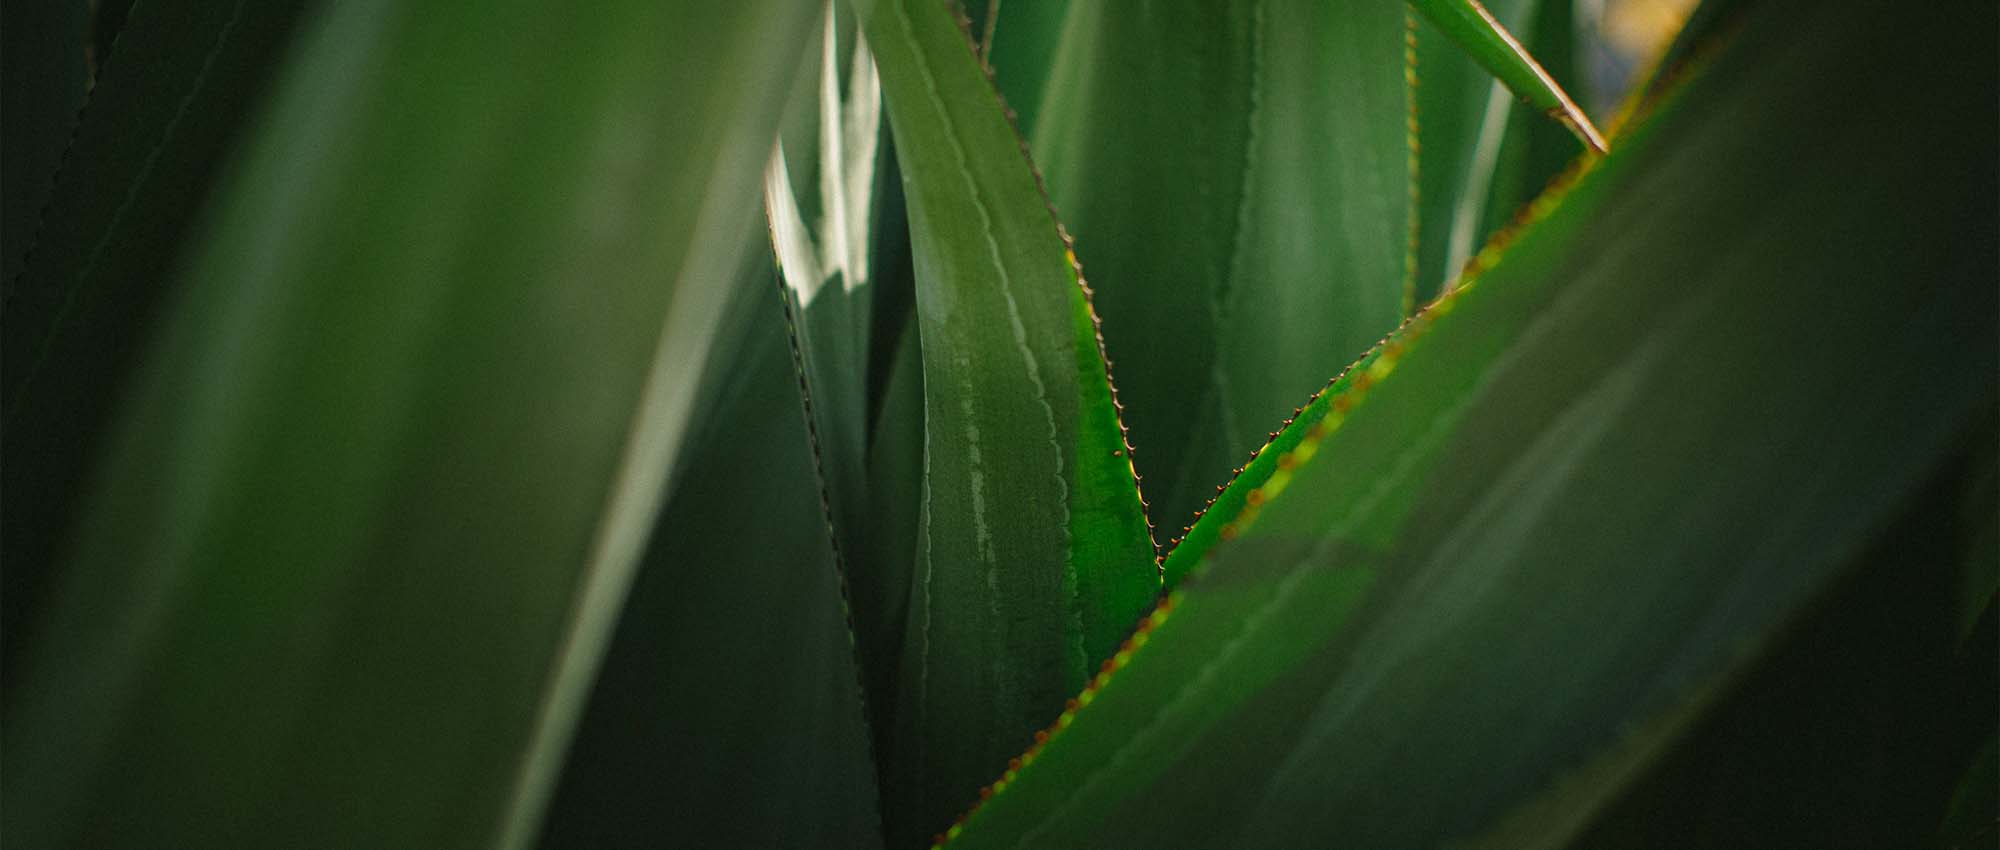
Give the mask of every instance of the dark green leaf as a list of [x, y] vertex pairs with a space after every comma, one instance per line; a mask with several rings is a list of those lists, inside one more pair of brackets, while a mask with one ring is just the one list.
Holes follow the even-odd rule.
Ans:
[[881, 93], [871, 52], [844, 8], [829, 3], [813, 55], [818, 58], [793, 101], [793, 115], [765, 174], [765, 202], [772, 238], [784, 276], [784, 316], [798, 355], [797, 385], [812, 426], [810, 434], [817, 471], [813, 489], [825, 495], [836, 549], [835, 559], [848, 578], [858, 643], [873, 706], [894, 703], [893, 671], [902, 648], [901, 613], [909, 595], [907, 553], [883, 564], [867, 537], [872, 518], [885, 508], [871, 499], [866, 458], [869, 441], [870, 363], [876, 335], [892, 332], [873, 325], [875, 301], [872, 264], [879, 254], [877, 224], [885, 217], [876, 193], [886, 188], [875, 172], [884, 159], [879, 150], [886, 130], [881, 121]]
[[1063, 52], [1061, 41], [1072, 0], [993, 0], [989, 3], [969, 3], [969, 13], [974, 25], [984, 28], [981, 41], [983, 58], [1013, 115], [1015, 126], [1022, 135], [1032, 139], [1048, 79]]
[[[197, 212], [203, 209], [224, 158], [247, 126], [276, 71], [272, 67], [305, 4], [296, 0], [213, 2], [172, 1], [142, 4], [121, 32], [117, 62], [104, 62], [50, 195], [44, 183], [7, 174], [9, 222], [15, 202], [48, 196], [31, 254], [23, 258], [9, 237], [7, 298], [0, 320], [0, 417], [4, 417], [4, 527], [6, 571], [4, 619], [8, 661], [16, 660], [22, 624], [32, 622], [64, 547], [94, 459], [103, 449], [113, 409], [167, 297]], [[80, 14], [65, 39], [73, 41], [77, 56], [39, 68], [46, 73], [80, 61], [85, 33]], [[15, 128], [40, 121], [8, 104], [8, 158], [16, 157]], [[85, 3], [71, 0], [31, 4], [81, 10]], [[70, 102], [60, 127], [66, 141], [76, 105]], [[20, 53], [27, 60], [55, 44]], [[22, 147], [39, 136], [22, 133]]]
[[1159, 579], [1085, 294], [1030, 167], [965, 34], [942, 3], [881, 2], [864, 14], [867, 38], [875, 50], [906, 189], [915, 263], [917, 327], [923, 366], [925, 414], [924, 484], [898, 716], [890, 798], [903, 823], [891, 825], [892, 840], [908, 840], [937, 827], [1052, 714], [1152, 603]]
[[5, 710], [3, 799], [8, 846], [521, 846], [535, 837], [540, 813], [681, 445], [698, 375], [742, 251], [754, 243], [756, 183], [813, 11], [627, 1], [581, 14], [565, 3], [406, 4], [382, 1], [330, 4], [289, 56], [274, 98], [218, 195], [218, 213], [143, 358], [68, 562]]
[[1238, 845], [1432, 846], [1452, 841], [1561, 844], [1634, 779], [1834, 584], [1996, 398], [1995, 167], [1985, 123], [1997, 87], [1993, 8], [1969, 3], [1964, 15], [1914, 16], [1884, 0], [1837, 5], [1777, 1], [1762, 8], [1733, 44], [1584, 175], [1473, 282], [1427, 310], [1315, 404], [1259, 474], [1241, 482], [1243, 510], [1212, 517], [1218, 544], [1131, 651], [975, 813], [961, 836], [967, 846]]
[[670, 493], [614, 634], [553, 799], [541, 843], [545, 848], [880, 846], [875, 775], [861, 709], [855, 662], [782, 315], [783, 307], [768, 256], [759, 252], [720, 331], [684, 451], [689, 459]]
[[[1517, 99], [1427, 22], [1417, 27], [1416, 97], [1419, 133], [1419, 230], [1415, 301], [1425, 303], [1436, 297], [1490, 237], [1508, 225], [1529, 200], [1553, 179], [1581, 150], [1564, 129], [1528, 108], [1517, 108]], [[1572, 5], [1566, 0], [1499, 0], [1487, 6], [1496, 18], [1512, 30], [1526, 34], [1526, 44], [1555, 77], [1577, 80]]]
[[1403, 315], [1412, 210], [1404, 10], [1391, 3], [1299, 2], [1074, 5], [1042, 111], [1034, 149], [1094, 288], [1154, 517], [1173, 537], [1308, 393], [1394, 328]]
[[1476, 0], [1409, 0], [1409, 5], [1420, 12], [1443, 34], [1524, 101], [1565, 126], [1590, 149], [1600, 153], [1605, 150], [1605, 142], [1588, 117], [1520, 42]]
[[[1712, 709], [1675, 739], [1644, 777], [1602, 810], [1573, 845], [1592, 848], [1742, 847], [1918, 847], [1932, 844], [1957, 782], [2000, 716], [1999, 635], [1991, 634], [1973, 653], [1963, 653], [1950, 613], [1963, 533], [1964, 480], [1979, 469], [1960, 451], [1937, 471], [1861, 556], [1854, 572], [1833, 582], [1800, 621], [1782, 626], [1764, 657], [1727, 680]], [[1577, 789], [1559, 786], [1536, 804], [1543, 815], [1569, 805]], [[1963, 436], [1972, 447], [2000, 440], [1990, 421]]]

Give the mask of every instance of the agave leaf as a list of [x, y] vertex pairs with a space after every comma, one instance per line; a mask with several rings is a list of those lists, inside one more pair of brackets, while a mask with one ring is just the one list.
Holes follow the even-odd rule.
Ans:
[[925, 439], [923, 492], [897, 724], [896, 752], [891, 755], [891, 809], [906, 819], [890, 831], [907, 839], [939, 826], [1030, 734], [1116, 645], [1156, 596], [1157, 569], [1084, 289], [1032, 171], [968, 40], [945, 5], [927, 2], [884, 2], [863, 13], [866, 35], [876, 54], [906, 191], [915, 264], [916, 319], [923, 369]]
[[[32, 202], [40, 219], [30, 254], [9, 236], [5, 306], [0, 312], [0, 429], [4, 429], [4, 477], [5, 608], [7, 659], [14, 660], [20, 632], [45, 594], [88, 476], [89, 462], [102, 447], [113, 408], [162, 305], [196, 211], [203, 209], [216, 173], [275, 73], [272, 66], [305, 4], [294, 0], [270, 2], [166, 2], [142, 4], [120, 33], [117, 60], [102, 63], [87, 107], [78, 119], [72, 102], [58, 125], [68, 147], [51, 191], [46, 174], [29, 178], [6, 174], [10, 229], [16, 202]], [[43, 143], [26, 130], [51, 119], [8, 105], [8, 159]], [[25, 60], [42, 61], [41, 51], [74, 43], [78, 63], [87, 33], [79, 16], [59, 41], [18, 52]], [[24, 5], [83, 10], [82, 2], [48, 2]], [[37, 70], [45, 74], [69, 63], [50, 62]], [[45, 79], [25, 72], [18, 82]], [[8, 90], [18, 84], [10, 64]]]
[[1584, 112], [1514, 36], [1477, 0], [1409, 0], [1409, 5], [1418, 11], [1476, 62], [1523, 100], [1562, 124], [1592, 151], [1602, 153], [1607, 146], [1604, 139]]
[[764, 198], [770, 230], [784, 278], [785, 316], [798, 357], [798, 387], [806, 410], [818, 478], [813, 488], [824, 492], [829, 513], [819, 524], [834, 536], [837, 563], [848, 578], [855, 629], [872, 705], [894, 702], [894, 671], [902, 646], [902, 613], [909, 594], [910, 552], [884, 561], [867, 538], [872, 518], [884, 508], [870, 497], [867, 460], [870, 415], [870, 363], [875, 335], [889, 330], [874, 328], [875, 291], [871, 264], [877, 253], [877, 222], [885, 217], [875, 193], [889, 187], [876, 176], [882, 157], [881, 91], [868, 44], [844, 10], [828, 2], [816, 51], [819, 60], [794, 99], [791, 119], [766, 169]]
[[[1764, 657], [1733, 678], [1736, 683], [1648, 769], [1648, 774], [1601, 811], [1574, 844], [1594, 848], [1690, 846], [1925, 846], [1933, 843], [1959, 779], [2000, 716], [1999, 637], [1989, 629], [1985, 641], [1963, 652], [1950, 613], [1964, 534], [1967, 478], [1978, 475], [1977, 448], [2000, 440], [1990, 421], [1966, 434], [1973, 451], [1948, 458], [1860, 558], [1853, 573], [1835, 580], [1804, 618], [1785, 627]], [[1537, 830], [1586, 791], [1575, 781], [1560, 784], [1521, 812], [1524, 827]], [[1489, 844], [1528, 844], [1531, 836], [1500, 833]]]
[[[1515, 215], [1575, 157], [1579, 148], [1565, 130], [1528, 108], [1519, 108], [1515, 97], [1427, 22], [1416, 28], [1416, 95], [1419, 142], [1419, 227], [1415, 301], [1422, 304], [1434, 299], [1486, 241], [1509, 224]], [[1509, 29], [1526, 35], [1525, 44], [1555, 78], [1578, 79], [1572, 4], [1566, 0], [1496, 0], [1486, 8]]]
[[1145, 484], [1159, 524], [1182, 528], [1302, 398], [1395, 327], [1403, 316], [1411, 211], [1404, 9], [1376, 2], [1287, 3], [1073, 4], [1033, 147], [1094, 286]]
[[1063, 29], [1072, 3], [1068, 0], [972, 0], [966, 4], [970, 23], [978, 32], [981, 56], [1011, 112], [1016, 128], [1024, 137], [1033, 138], [1041, 102], [1060, 46]]
[[630, 2], [580, 15], [569, 4], [518, 1], [478, 5], [363, 2], [330, 5], [289, 56], [274, 97], [218, 198], [218, 213], [144, 357], [68, 561], [6, 707], [4, 801], [9, 846], [519, 846], [534, 838], [541, 809], [679, 451], [697, 378], [741, 251], [753, 244], [756, 180], [812, 12]]
[[[1989, 8], [1974, 22], [1910, 16], [1890, 2], [1825, 5], [1779, 2], [1763, 6], [1731, 45], [1583, 175], [1473, 281], [1421, 314], [1310, 408], [1261, 476], [1240, 482], [1242, 510], [1204, 520], [1216, 529], [1203, 566], [1054, 727], [958, 832], [964, 847], [1125, 844], [1434, 846], [1456, 840], [1560, 844], [1636, 778], [1862, 555], [1876, 532], [1996, 403], [1994, 160], [1977, 123], [1996, 94]], [[1570, 794], [1553, 810], [1529, 805], [1557, 787]], [[1866, 44], [1886, 59], [1862, 68], [1850, 60]], [[1205, 557], [1185, 544], [1172, 557]]]
[[686, 447], [687, 466], [674, 483], [621, 616], [553, 798], [541, 842], [542, 847], [780, 846], [880, 847], [876, 779], [838, 574], [824, 515], [775, 273], [768, 254], [753, 253], [707, 368]]

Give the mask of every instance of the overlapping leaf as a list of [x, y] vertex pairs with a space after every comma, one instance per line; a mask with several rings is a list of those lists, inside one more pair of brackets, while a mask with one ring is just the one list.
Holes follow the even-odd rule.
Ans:
[[1041, 110], [1033, 150], [1094, 287], [1154, 519], [1172, 537], [1304, 396], [1394, 328], [1403, 316], [1411, 211], [1404, 8], [1377, 2], [1259, 2], [1195, 4], [1073, 4]]
[[[197, 212], [203, 209], [217, 173], [274, 76], [273, 66], [306, 4], [297, 0], [265, 2], [163, 2], [142, 4], [119, 34], [116, 61], [103, 54], [88, 108], [77, 118], [77, 103], [7, 105], [7, 161], [46, 157], [45, 144], [66, 145], [58, 174], [6, 174], [7, 238], [5, 307], [0, 310], [0, 430], [4, 430], [4, 534], [7, 565], [1, 614], [8, 660], [16, 660], [21, 629], [45, 596], [94, 458], [103, 448], [111, 414], [164, 303]], [[10, 5], [7, 91], [29, 88], [61, 100], [60, 71], [80, 73], [87, 30], [82, 24], [83, 2], [17, 3], [60, 18], [69, 31], [22, 30], [36, 42], [15, 50], [17, 20]], [[44, 63], [47, 50], [75, 50], [65, 62], [16, 68], [14, 58]]]
[[[1743, 670], [1832, 586], [1938, 464], [1992, 419], [1996, 350], [1994, 162], [1979, 123], [1996, 94], [1990, 6], [1965, 21], [1907, 15], [1893, 3], [1765, 4], [1726, 51], [1589, 171], [1470, 286], [1431, 307], [1319, 399], [1209, 523], [1214, 545], [1177, 549], [1207, 562], [1095, 685], [957, 833], [964, 846], [1234, 845], [1560, 845], [1577, 833], [1731, 688]], [[1852, 63], [1865, 48], [1884, 62]]]
[[1409, 5], [1420, 13], [1441, 33], [1519, 98], [1569, 129], [1581, 142], [1594, 151], [1602, 152], [1606, 146], [1594, 123], [1572, 99], [1562, 86], [1513, 33], [1477, 0], [1409, 0]]
[[68, 560], [5, 707], [4, 827], [8, 846], [519, 846], [529, 841], [679, 451], [703, 362], [741, 250], [755, 244], [756, 178], [812, 12], [632, 1], [581, 13], [567, 4], [512, 0], [496, 4], [333, 3], [298, 44], [222, 195], [217, 214], [144, 356]]
[[809, 420], [820, 491], [826, 500], [828, 515], [820, 523], [836, 542], [836, 559], [848, 578], [855, 629], [872, 704], [893, 703], [896, 662], [900, 655], [913, 552], [885, 552], [870, 539], [871, 518], [892, 507], [873, 498], [868, 466], [872, 396], [881, 391], [870, 385], [876, 334], [893, 336], [907, 316], [887, 313], [878, 325], [873, 263], [890, 234], [877, 232], [878, 223], [896, 227], [901, 221], [884, 219], [877, 192], [890, 187], [877, 177], [886, 130], [881, 119], [881, 92], [869, 46], [844, 7], [827, 3], [814, 72], [805, 76], [765, 176], [765, 208], [784, 280], [785, 316], [798, 358], [797, 382]]
[[[1415, 28], [1419, 167], [1419, 231], [1414, 300], [1419, 305], [1435, 298], [1491, 236], [1499, 231], [1584, 148], [1559, 125], [1526, 105], [1427, 21]], [[1552, 77], [1566, 82], [1578, 79], [1572, 4], [1566, 0], [1497, 0], [1486, 5], [1494, 18], [1516, 34]]]
[[541, 837], [542, 847], [821, 846], [856, 848], [881, 846], [877, 786], [832, 542], [828, 535], [779, 294], [769, 256], [757, 251], [750, 258], [705, 374], [685, 450], [688, 461], [667, 498], [585, 710]]
[[882, 1], [864, 13], [865, 31], [876, 56], [906, 188], [916, 275], [916, 328], [921, 350], [925, 430], [923, 487], [894, 752], [889, 754], [892, 810], [906, 820], [890, 829], [905, 842], [936, 828], [1079, 686], [1151, 603], [1158, 588], [1157, 570], [1085, 293], [1035, 179], [967, 37], [943, 4]]
[[1044, 93], [1058, 54], [1071, 0], [1032, 0], [1012, 2], [974, 0], [966, 4], [970, 24], [978, 29], [981, 56], [1012, 113], [1016, 128], [1027, 138], [1033, 138]]

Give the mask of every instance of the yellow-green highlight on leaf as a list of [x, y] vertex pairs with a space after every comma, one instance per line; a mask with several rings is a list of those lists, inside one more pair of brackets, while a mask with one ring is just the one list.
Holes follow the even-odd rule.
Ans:
[[[955, 834], [962, 847], [1150, 844], [1428, 846], [1483, 837], [1569, 769], [1595, 762], [1648, 719], [1687, 720], [1670, 712], [1753, 659], [1845, 573], [1873, 534], [1995, 400], [1993, 256], [1994, 233], [1990, 154], [1967, 129], [1994, 86], [1949, 87], [1959, 56], [1991, 57], [1990, 29], [1905, 17], [1888, 1], [1844, 6], [1811, 31], [1789, 25], [1804, 3], [1781, 0], [1575, 184], [1470, 285], [1445, 296], [1392, 339], [1416, 340], [1351, 372], [1355, 385], [1380, 367], [1364, 396], [1328, 392], [1320, 420], [1308, 418], [1216, 536], [1202, 569], [1175, 589], [1142, 644], [1090, 687]], [[1913, 110], [1892, 93], [1920, 93], [1925, 135], [1944, 147], [1916, 152], [1878, 126]], [[1877, 38], [1897, 47], [1895, 62], [1859, 69], [1847, 59]], [[1807, 220], [1838, 239], [1785, 238]], [[1875, 227], [1882, 208], [1905, 217], [1896, 234]]]
[[1561, 123], [1591, 150], [1601, 154], [1607, 150], [1606, 142], [1587, 115], [1511, 34], [1476, 0], [1407, 0], [1411, 5], [1518, 96]]
[[926, 0], [884, 0], [863, 11], [863, 28], [874, 51], [908, 200], [924, 402], [924, 483], [893, 746], [888, 755], [891, 842], [913, 842], [943, 826], [1004, 763], [1118, 645], [1158, 597], [1159, 570], [1081, 275], [1028, 160], [965, 30], [947, 5]]
[[1165, 537], [1177, 537], [1212, 495], [1301, 401], [1404, 319], [1412, 205], [1407, 7], [1364, 0], [1149, 2], [1072, 4], [1039, 115], [1033, 151], [1093, 288], [1153, 517]]

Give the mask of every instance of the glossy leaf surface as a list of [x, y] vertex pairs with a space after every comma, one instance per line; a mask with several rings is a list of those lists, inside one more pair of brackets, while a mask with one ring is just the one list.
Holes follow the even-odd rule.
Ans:
[[[1495, 233], [1501, 232], [1550, 181], [1585, 150], [1564, 128], [1524, 104], [1427, 21], [1420, 21], [1413, 33], [1416, 39], [1416, 100], [1419, 131], [1419, 226], [1415, 302], [1418, 306], [1436, 298]], [[1496, 19], [1522, 36], [1524, 44], [1553, 77], [1578, 81], [1572, 3], [1567, 0], [1496, 0], [1486, 6]]]
[[916, 326], [921, 347], [925, 417], [924, 478], [897, 724], [900, 730], [890, 761], [892, 810], [908, 820], [891, 835], [908, 841], [937, 829], [1030, 734], [1116, 645], [1155, 598], [1159, 577], [1084, 291], [1057, 225], [968, 38], [945, 5], [919, 1], [878, 3], [864, 14], [866, 35], [876, 54], [907, 195], [916, 284]]
[[1306, 395], [1394, 328], [1403, 315], [1412, 210], [1404, 8], [1377, 2], [1073, 4], [1041, 113], [1033, 149], [1093, 286], [1154, 519], [1167, 539], [1175, 536]]
[[[1239, 486], [1242, 509], [1211, 515], [1214, 544], [1176, 550], [1206, 561], [1131, 649], [957, 833], [963, 847], [1191, 843], [1215, 846], [1561, 845], [1639, 775], [1844, 574], [1926, 477], [1995, 406], [1994, 165], [1978, 121], [1995, 94], [1991, 7], [1970, 4], [1979, 24], [1909, 16], [1889, 2], [1829, 6], [1779, 2], [1762, 7], [1736, 39], [1582, 177], [1471, 284], [1421, 315], [1321, 398]], [[1860, 68], [1849, 59], [1866, 44], [1894, 59]]]
[[1561, 85], [1505, 26], [1477, 0], [1409, 0], [1409, 5], [1417, 10], [1470, 57], [1524, 101], [1565, 126], [1586, 146], [1600, 154], [1607, 145], [1591, 120], [1563, 89]]

